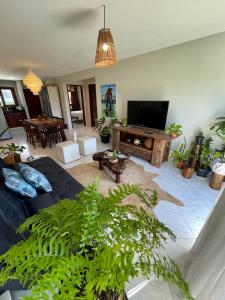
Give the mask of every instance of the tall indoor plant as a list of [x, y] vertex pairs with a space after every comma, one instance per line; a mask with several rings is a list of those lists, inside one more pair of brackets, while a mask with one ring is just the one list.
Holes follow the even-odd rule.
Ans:
[[202, 145], [199, 160], [199, 165], [197, 171], [197, 175], [201, 177], [206, 178], [209, 172], [210, 164], [212, 160], [212, 152], [211, 148], [212, 138], [208, 138], [204, 141], [206, 142]]
[[110, 119], [110, 120], [108, 123], [105, 117], [103, 117], [98, 120], [96, 125], [95, 130], [99, 135], [102, 143], [109, 143], [111, 134], [111, 131], [114, 126], [114, 125], [118, 123], [118, 120], [116, 119]]
[[[24, 284], [29, 283], [33, 294], [22, 298], [27, 300], [42, 299], [72, 300], [76, 299], [97, 300], [117, 300], [123, 291], [126, 283], [130, 277], [135, 277], [141, 274], [149, 278], [153, 273], [167, 281], [176, 284], [182, 292], [185, 299], [192, 299], [187, 283], [183, 279], [179, 268], [173, 261], [162, 254], [162, 244], [168, 237], [174, 239], [173, 233], [163, 224], [155, 218], [151, 210], [157, 204], [157, 194], [148, 190], [142, 190], [139, 186], [130, 184], [118, 186], [115, 190], [109, 190], [108, 196], [104, 196], [98, 192], [98, 182], [94, 182], [83, 190], [76, 200], [61, 200], [55, 205], [42, 210], [38, 214], [28, 219], [19, 227], [19, 232], [30, 232], [28, 239], [17, 244], [0, 257], [1, 270], [0, 275], [0, 284], [3, 285], [7, 280], [18, 279]], [[140, 200], [145, 209], [122, 204], [122, 200], [127, 196], [134, 193]]]

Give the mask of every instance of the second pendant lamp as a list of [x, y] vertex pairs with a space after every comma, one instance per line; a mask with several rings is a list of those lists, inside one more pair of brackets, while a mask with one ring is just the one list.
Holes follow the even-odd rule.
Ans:
[[100, 29], [99, 32], [98, 36], [96, 52], [95, 63], [96, 67], [102, 67], [100, 68], [109, 67], [115, 65], [117, 61], [116, 60], [116, 54], [113, 37], [109, 28], [105, 28], [105, 5], [103, 5], [104, 11], [104, 28]]

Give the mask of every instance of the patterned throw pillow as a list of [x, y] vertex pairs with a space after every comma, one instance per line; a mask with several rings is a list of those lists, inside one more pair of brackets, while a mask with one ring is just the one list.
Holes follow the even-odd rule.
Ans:
[[18, 164], [20, 174], [24, 177], [25, 180], [33, 186], [38, 189], [40, 189], [46, 192], [51, 192], [52, 190], [52, 188], [50, 184], [46, 178], [42, 173], [31, 167], [25, 164], [21, 163]]
[[5, 180], [5, 184], [9, 189], [22, 195], [23, 196], [29, 197], [32, 198], [37, 197], [37, 193], [35, 188], [33, 187], [23, 179], [23, 178], [17, 171], [10, 169], [6, 168], [2, 168], [2, 170]]

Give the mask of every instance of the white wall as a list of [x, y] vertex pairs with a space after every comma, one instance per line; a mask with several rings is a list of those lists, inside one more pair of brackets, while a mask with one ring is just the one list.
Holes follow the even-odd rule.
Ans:
[[66, 83], [76, 83], [88, 78], [95, 77], [98, 103], [98, 112], [100, 117], [101, 112], [100, 97], [100, 84], [115, 83], [117, 86], [117, 112], [118, 118], [126, 116], [127, 100], [170, 100], [170, 104], [167, 123], [175, 122], [183, 125], [185, 135], [189, 141], [193, 138], [194, 134], [201, 129], [206, 133], [208, 132], [210, 123], [214, 120], [216, 116], [225, 115], [225, 33], [220, 34], [186, 43], [121, 61], [114, 68], [102, 69], [92, 69], [57, 78], [57, 82], [61, 87]]

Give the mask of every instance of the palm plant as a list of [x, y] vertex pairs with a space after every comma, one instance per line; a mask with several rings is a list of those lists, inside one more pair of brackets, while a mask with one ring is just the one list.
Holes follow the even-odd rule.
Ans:
[[118, 123], [118, 120], [116, 119], [110, 119], [109, 123], [104, 116], [97, 121], [96, 127], [95, 125], [95, 130], [99, 135], [103, 143], [108, 143], [110, 138], [110, 134], [112, 129], [114, 126], [114, 125]]
[[210, 130], [213, 130], [215, 133], [222, 141], [223, 146], [225, 147], [225, 117], [218, 117], [217, 119], [216, 117], [216, 122], [212, 124], [212, 127], [211, 125]]
[[[175, 237], [171, 230], [155, 218], [151, 210], [157, 203], [157, 192], [142, 189], [138, 186], [129, 184], [119, 186], [114, 190], [109, 190], [107, 197], [98, 192], [98, 182], [96, 181], [81, 191], [76, 200], [61, 200], [55, 205], [42, 210], [36, 215], [26, 220], [19, 228], [18, 232], [30, 232], [28, 239], [17, 244], [0, 257], [0, 286], [12, 279], [18, 279], [24, 284], [29, 283], [32, 294], [22, 298], [28, 300], [52, 299], [59, 300], [85, 300], [117, 300], [130, 276], [135, 277], [141, 273], [148, 278], [153, 273], [165, 280], [175, 284], [180, 288], [185, 299], [192, 299], [187, 283], [183, 279], [179, 267], [169, 258], [162, 254], [162, 244], [168, 237], [174, 240]], [[142, 204], [146, 206], [146, 209], [135, 207], [131, 205], [123, 205], [122, 200], [127, 196], [132, 194], [138, 196]]]

